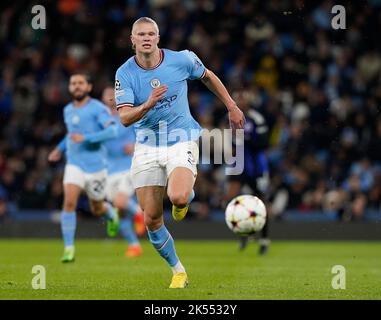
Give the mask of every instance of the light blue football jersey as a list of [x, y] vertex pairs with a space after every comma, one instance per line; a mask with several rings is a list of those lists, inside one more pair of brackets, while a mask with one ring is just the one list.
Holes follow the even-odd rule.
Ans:
[[116, 138], [105, 141], [104, 144], [107, 150], [108, 168], [108, 173], [109, 175], [130, 170], [131, 165], [132, 161], [132, 155], [129, 155], [124, 152], [124, 146], [127, 144], [135, 144], [135, 135], [134, 131], [133, 126], [125, 127], [123, 125], [120, 121], [119, 116], [115, 114], [114, 119], [115, 123], [117, 123], [117, 136]]
[[[114, 123], [114, 120], [108, 107], [98, 100], [91, 98], [86, 104], [80, 107], [76, 107], [71, 103], [65, 106], [64, 111], [64, 120], [67, 130], [69, 136], [72, 133], [79, 133], [84, 135], [94, 133], [103, 130]], [[67, 163], [75, 165], [79, 167], [86, 173], [92, 173], [107, 168], [107, 151], [102, 142], [92, 143], [89, 142], [75, 143], [68, 137], [66, 140], [66, 151]]]
[[115, 87], [115, 96], [117, 108], [125, 106], [138, 106], [147, 101], [153, 89], [161, 85], [167, 85], [168, 89], [164, 98], [157, 103], [144, 117], [134, 124], [136, 136], [136, 142], [151, 145], [171, 145], [175, 143], [192, 140], [196, 140], [201, 135], [201, 128], [197, 121], [193, 118], [190, 112], [187, 94], [187, 80], [200, 79], [204, 76], [206, 69], [198, 57], [192, 52], [187, 50], [179, 51], [174, 51], [166, 49], [161, 49], [161, 59], [158, 65], [150, 69], [146, 69], [139, 65], [135, 56], [127, 60], [116, 72]]

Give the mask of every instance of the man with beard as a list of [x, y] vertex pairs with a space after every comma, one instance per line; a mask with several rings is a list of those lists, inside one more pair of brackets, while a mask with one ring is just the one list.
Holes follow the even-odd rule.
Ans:
[[61, 262], [73, 262], [75, 257], [74, 241], [76, 226], [76, 209], [80, 193], [84, 190], [89, 198], [91, 211], [94, 215], [106, 217], [107, 223], [107, 234], [112, 237], [117, 235], [119, 228], [119, 220], [117, 211], [108, 203], [104, 201], [107, 172], [107, 151], [102, 142], [116, 137], [117, 129], [115, 122], [108, 108], [101, 102], [89, 96], [92, 86], [87, 75], [80, 73], [70, 76], [69, 91], [74, 100], [64, 107], [64, 120], [67, 130], [67, 135], [49, 155], [48, 160], [53, 162], [61, 160], [62, 152], [66, 153], [67, 160], [65, 168], [63, 183], [64, 187], [64, 197], [63, 210], [61, 216], [61, 227], [64, 244], [64, 252]]

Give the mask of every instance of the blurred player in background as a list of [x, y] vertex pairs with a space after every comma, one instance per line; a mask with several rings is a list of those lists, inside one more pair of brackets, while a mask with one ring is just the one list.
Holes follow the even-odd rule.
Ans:
[[119, 221], [117, 210], [104, 200], [107, 174], [107, 156], [106, 149], [103, 144], [106, 140], [115, 138], [117, 133], [117, 126], [108, 108], [101, 102], [88, 96], [93, 86], [86, 74], [79, 73], [71, 75], [69, 85], [69, 91], [74, 101], [64, 107], [64, 120], [68, 134], [49, 155], [48, 160], [53, 162], [61, 160], [63, 152], [66, 152], [67, 160], [64, 173], [64, 197], [63, 210], [61, 216], [61, 227], [64, 243], [64, 252], [61, 262], [73, 262], [75, 258], [75, 251], [74, 242], [76, 226], [76, 208], [80, 194], [84, 189], [89, 199], [92, 213], [98, 216], [104, 216], [107, 220], [107, 232], [109, 236], [116, 236], [119, 228]]
[[[249, 192], [261, 199], [266, 204], [267, 212], [267, 220], [265, 225], [261, 232], [259, 242], [259, 254], [263, 255], [267, 253], [270, 242], [268, 235], [269, 223], [269, 207], [267, 204], [270, 179], [268, 161], [266, 157], [265, 151], [268, 146], [269, 140], [269, 130], [264, 116], [257, 110], [251, 107], [250, 102], [250, 91], [246, 89], [240, 89], [235, 92], [233, 96], [244, 112], [246, 116], [246, 122], [244, 128], [244, 172], [240, 175], [233, 175], [229, 176], [227, 192], [227, 200], [228, 202], [240, 194], [247, 193], [244, 188], [249, 188]], [[247, 245], [250, 236], [242, 236], [240, 239], [240, 249], [243, 250]]]
[[195, 54], [187, 50], [177, 52], [166, 49], [159, 49], [159, 30], [155, 21], [149, 18], [143, 17], [134, 22], [132, 29], [131, 42], [137, 54], [125, 62], [116, 72], [115, 89], [115, 98], [121, 121], [127, 127], [135, 122], [136, 138], [135, 151], [131, 168], [138, 201], [143, 210], [150, 241], [161, 256], [167, 261], [173, 272], [170, 288], [185, 288], [188, 283], [187, 274], [175, 251], [174, 240], [166, 228], [163, 219], [163, 200], [166, 184], [168, 196], [173, 205], [172, 216], [177, 221], [182, 220], [186, 215], [190, 202], [194, 196], [193, 188], [197, 174], [198, 148], [196, 141], [200, 137], [201, 128], [190, 113], [187, 94], [187, 80], [200, 79], [227, 107], [232, 128], [243, 128], [244, 116], [219, 79], [212, 71], [207, 70]]
[[[128, 247], [125, 254], [128, 257], [135, 257], [140, 256], [143, 252], [136, 234], [140, 236], [144, 234], [145, 230], [143, 213], [136, 202], [133, 198], [135, 192], [132, 181], [130, 170], [135, 141], [135, 135], [132, 125], [126, 128], [121, 124], [118, 113], [115, 107], [114, 87], [106, 87], [103, 92], [102, 96], [102, 100], [110, 109], [117, 127], [117, 137], [106, 141], [105, 144], [107, 150], [108, 160], [108, 174], [106, 188], [106, 197], [118, 210], [120, 218], [120, 231], [125, 239], [128, 243]], [[134, 226], [135, 221], [136, 232]]]

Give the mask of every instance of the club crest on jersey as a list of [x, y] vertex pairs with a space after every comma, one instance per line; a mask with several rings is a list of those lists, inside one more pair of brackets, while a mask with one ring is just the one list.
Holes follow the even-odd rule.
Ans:
[[119, 80], [115, 80], [115, 90], [120, 90], [121, 89], [121, 85]]
[[77, 123], [78, 125], [80, 121], [80, 117], [78, 115], [74, 115], [72, 118], [72, 123], [76, 125]]
[[154, 80], [153, 78], [150, 82], [151, 87], [154, 88], [158, 88], [160, 85], [160, 80], [156, 78]]

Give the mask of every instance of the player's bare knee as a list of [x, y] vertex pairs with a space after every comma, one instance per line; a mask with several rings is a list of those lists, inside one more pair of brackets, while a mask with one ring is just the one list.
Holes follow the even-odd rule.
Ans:
[[146, 214], [144, 216], [144, 222], [146, 226], [147, 226], [149, 230], [153, 231], [159, 229], [162, 224], [162, 219], [160, 218], [153, 217]]
[[169, 198], [170, 200], [173, 205], [180, 207], [184, 207], [187, 205], [189, 196], [190, 195], [185, 192], [175, 192], [171, 194], [170, 193]]
[[126, 199], [123, 197], [116, 197], [113, 202], [113, 205], [114, 207], [119, 209], [122, 210], [126, 208], [127, 208], [128, 203]]
[[113, 202], [113, 207], [119, 210], [120, 212], [125, 210], [126, 208], [124, 205], [118, 202]]

